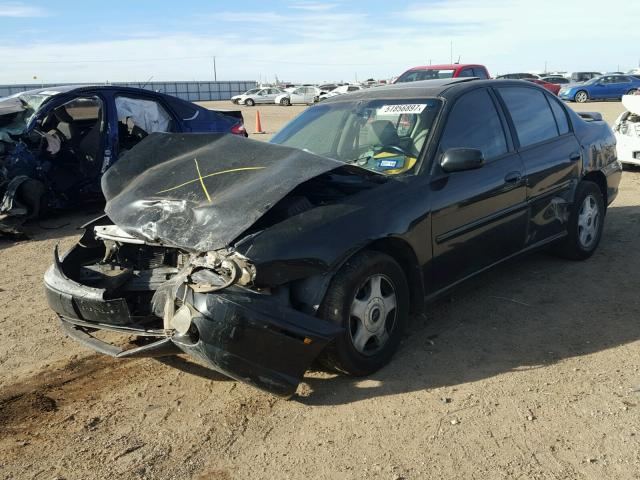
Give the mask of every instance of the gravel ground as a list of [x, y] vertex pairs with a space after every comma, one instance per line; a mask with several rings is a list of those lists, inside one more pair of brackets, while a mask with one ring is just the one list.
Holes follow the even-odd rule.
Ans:
[[[640, 258], [633, 249], [640, 234], [640, 171], [626, 171], [623, 176], [620, 195], [609, 210], [601, 246], [592, 259], [575, 264], [540, 253], [506, 264], [469, 282], [449, 297], [432, 304], [425, 315], [414, 319], [400, 349], [390, 365], [367, 379], [340, 378], [322, 371], [309, 371], [295, 398], [286, 401], [225, 378], [182, 357], [161, 361], [149, 359], [116, 360], [91, 353], [63, 336], [43, 297], [42, 278], [56, 243], [66, 250], [78, 237], [77, 225], [96, 215], [91, 211], [51, 218], [30, 227], [31, 240], [17, 242], [0, 241], [0, 435], [0, 479], [186, 479], [363, 478], [388, 479], [515, 478], [538, 479], [640, 479], [640, 303], [636, 290], [640, 282]], [[260, 106], [265, 139], [303, 107]], [[622, 109], [619, 102], [583, 104], [580, 109], [599, 111], [611, 122]], [[249, 131], [253, 133], [255, 108], [242, 108]], [[209, 106], [229, 109], [230, 102], [212, 102]]]

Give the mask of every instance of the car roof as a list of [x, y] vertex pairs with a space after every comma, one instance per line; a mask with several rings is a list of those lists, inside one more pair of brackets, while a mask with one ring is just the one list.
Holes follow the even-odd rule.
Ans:
[[408, 71], [419, 70], [433, 70], [450, 69], [454, 69], [470, 67], [484, 67], [483, 65], [477, 64], [441, 64], [437, 65], [419, 66], [410, 68]]
[[[523, 86], [523, 82], [519, 80], [511, 80], [479, 79], [475, 77], [437, 79], [399, 83], [367, 89], [360, 90], [324, 100], [322, 104], [335, 103], [358, 100], [393, 99], [407, 99], [440, 97], [450, 99], [468, 90], [483, 86]], [[527, 85], [535, 86], [534, 84], [527, 82]]]
[[57, 86], [43, 87], [18, 93], [21, 94], [25, 93], [32, 94], [39, 94], [48, 93], [52, 95], [71, 93], [77, 91], [79, 94], [85, 91], [106, 90], [111, 90], [124, 91], [132, 93], [145, 93], [155, 95], [165, 95], [160, 93], [140, 88], [112, 85], [99, 85], [88, 84], [84, 85], [75, 85]]

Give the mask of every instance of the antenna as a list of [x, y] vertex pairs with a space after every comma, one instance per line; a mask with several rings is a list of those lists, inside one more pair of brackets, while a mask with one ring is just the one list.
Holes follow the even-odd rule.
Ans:
[[141, 88], [143, 88], [144, 89], [152, 79], [154, 77], [152, 76], [150, 77], [149, 78]]

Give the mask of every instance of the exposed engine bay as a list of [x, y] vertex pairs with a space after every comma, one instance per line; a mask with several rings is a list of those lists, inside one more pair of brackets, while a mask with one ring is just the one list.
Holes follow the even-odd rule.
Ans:
[[616, 121], [613, 128], [617, 143], [616, 148], [620, 162], [635, 165], [640, 165], [640, 95], [626, 95], [622, 97], [622, 102], [627, 110], [620, 115]]

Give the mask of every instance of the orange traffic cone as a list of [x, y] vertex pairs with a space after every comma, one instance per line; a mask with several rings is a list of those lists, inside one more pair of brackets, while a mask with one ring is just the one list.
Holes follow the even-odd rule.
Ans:
[[260, 114], [259, 110], [256, 110], [256, 128], [255, 133], [258, 134], [265, 134], [266, 132], [262, 130]]

